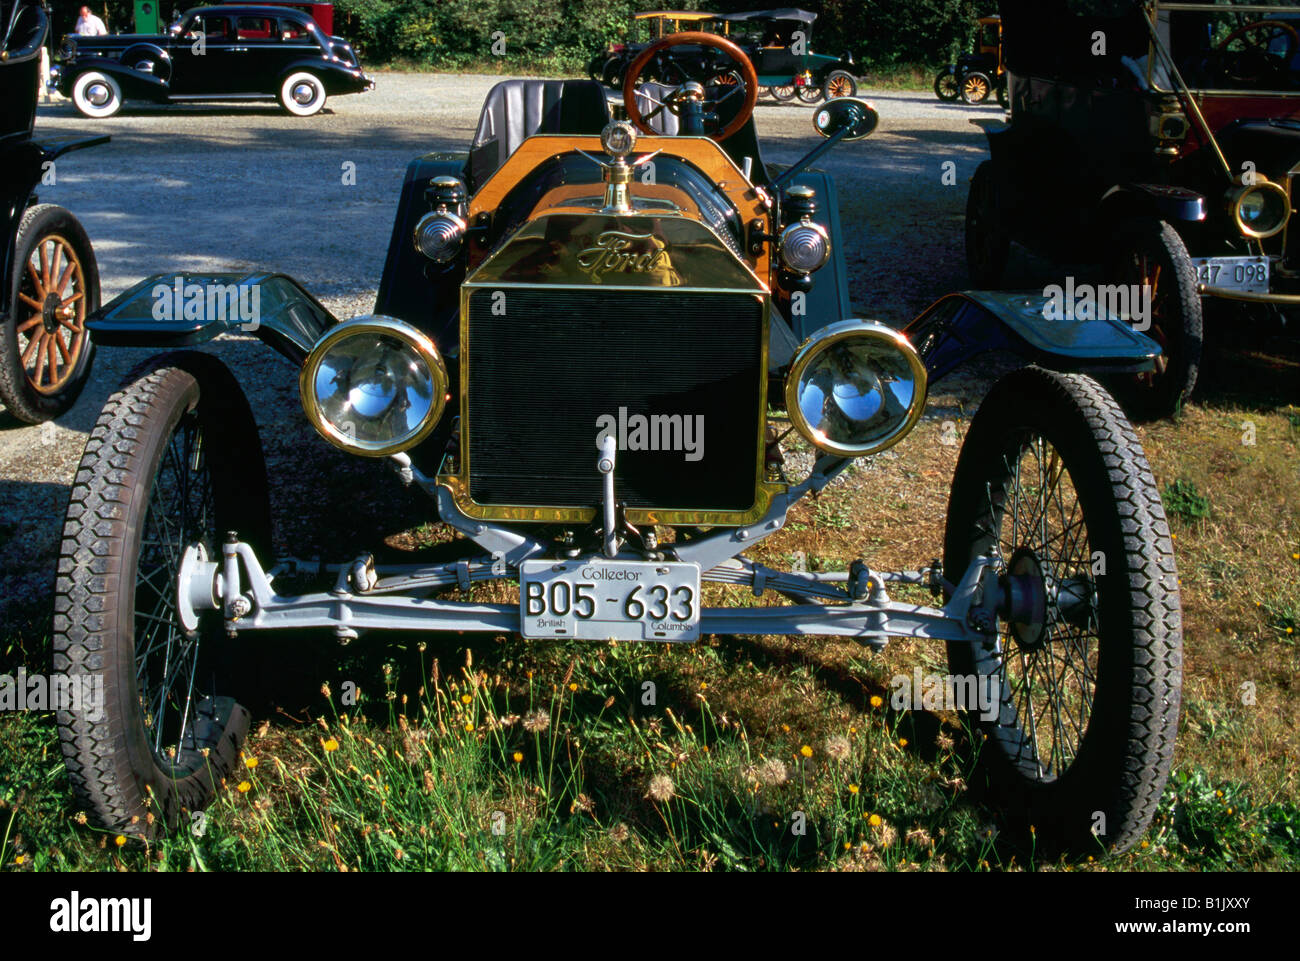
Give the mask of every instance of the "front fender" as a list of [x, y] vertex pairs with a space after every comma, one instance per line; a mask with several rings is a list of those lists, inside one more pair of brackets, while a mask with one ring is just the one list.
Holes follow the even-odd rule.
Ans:
[[1126, 183], [1111, 187], [1102, 197], [1102, 209], [1107, 222], [1116, 222], [1134, 216], [1153, 216], [1164, 220], [1176, 222], [1199, 222], [1205, 220], [1207, 215], [1205, 199], [1202, 194], [1182, 187], [1157, 184]]
[[111, 346], [175, 348], [205, 343], [224, 333], [252, 333], [299, 367], [321, 334], [339, 321], [296, 281], [286, 275], [259, 273], [250, 274], [230, 273], [196, 274], [175, 273], [150, 276], [102, 307], [88, 319], [87, 325], [100, 345]]
[[116, 60], [103, 57], [88, 57], [77, 60], [74, 66], [64, 69], [60, 77], [60, 90], [65, 96], [70, 95], [73, 86], [80, 75], [92, 70], [110, 76], [118, 82], [124, 98], [163, 101], [167, 99], [169, 91], [168, 81], [162, 79], [149, 72], [139, 71]]
[[1141, 371], [1151, 369], [1161, 350], [1156, 342], [1135, 329], [1125, 320], [1104, 314], [1093, 319], [1047, 320], [1043, 312], [1049, 298], [1039, 293], [970, 291], [950, 294], [938, 300], [902, 329], [919, 353], [932, 383], [979, 354], [997, 350], [1010, 351], [1040, 366], [1061, 371]]

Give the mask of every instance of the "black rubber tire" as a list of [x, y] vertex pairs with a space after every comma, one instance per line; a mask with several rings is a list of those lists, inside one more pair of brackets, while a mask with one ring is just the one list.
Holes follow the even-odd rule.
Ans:
[[1005, 109], [1009, 108], [1010, 103], [1008, 83], [1005, 73], [1003, 77], [996, 87], [996, 96], [997, 102], [1001, 107]]
[[[56, 205], [40, 204], [28, 208], [22, 216], [16, 235], [12, 270], [8, 279], [10, 312], [0, 328], [0, 401], [13, 416], [32, 425], [59, 416], [71, 407], [85, 386], [93, 362], [94, 346], [90, 332], [84, 329], [85, 318], [99, 307], [99, 277], [92, 245], [78, 220], [68, 211]], [[82, 327], [79, 340], [68, 338], [68, 348], [80, 344], [71, 370], [60, 389], [46, 394], [39, 390], [26, 372], [22, 354], [32, 345], [29, 338], [20, 350], [17, 326], [28, 321], [34, 310], [20, 299], [20, 294], [31, 296], [37, 293], [36, 282], [26, 267], [41, 243], [62, 242], [61, 249], [70, 250], [80, 264], [82, 295], [73, 306]], [[75, 269], [67, 282], [73, 290], [77, 285]]]
[[847, 71], [838, 69], [830, 71], [823, 84], [823, 94], [826, 101], [837, 97], [851, 97], [856, 96], [858, 86], [857, 79]]
[[774, 99], [780, 102], [788, 102], [794, 100], [796, 96], [796, 88], [794, 83], [782, 85], [774, 85], [768, 88]]
[[967, 199], [965, 230], [965, 249], [970, 283], [976, 289], [995, 289], [1000, 285], [1009, 256], [1010, 239], [1001, 222], [991, 159], [980, 162], [972, 178]]
[[804, 85], [796, 88], [797, 96], [800, 101], [809, 104], [815, 104], [822, 101], [825, 97], [824, 90], [820, 87], [813, 85]]
[[984, 103], [988, 98], [993, 89], [993, 84], [988, 75], [980, 71], [968, 71], [961, 79], [960, 86], [960, 96], [963, 102], [970, 105], [976, 105]]
[[[166, 637], [169, 663], [184, 665], [194, 649], [193, 661], [194, 747], [174, 754], [179, 763], [165, 765], [149, 739], [142, 697], [136, 656], [151, 654], [137, 651], [136, 636], [142, 619], [136, 607], [140, 585], [138, 566], [148, 546], [163, 560], [146, 575], [175, 591], [176, 565], [166, 559], [177, 554], [147, 541], [146, 532], [177, 545], [203, 540], [211, 557], [219, 558], [221, 537], [228, 528], [261, 551], [270, 549], [270, 515], [264, 462], [252, 413], [232, 374], [218, 361], [207, 355], [183, 352], [152, 359], [140, 368], [108, 400], [88, 440], [73, 483], [58, 564], [53, 627], [54, 671], [95, 676], [102, 685], [103, 711], [55, 712], [62, 748], [76, 804], [101, 828], [150, 838], [178, 826], [184, 813], [202, 810], [234, 769], [250, 718], [238, 698], [240, 680], [218, 612], [208, 614], [193, 638], [186, 638], [174, 621], [142, 639], [157, 650], [157, 638]], [[170, 523], [152, 520], [151, 499], [174, 441], [200, 431], [206, 456], [198, 469], [184, 469], [190, 506], [196, 494], [207, 509], [207, 525], [195, 523], [189, 509], [160, 511]], [[178, 483], [192, 447], [185, 446], [169, 470]], [[167, 702], [163, 702], [157, 718], [166, 738]], [[165, 681], [158, 689], [179, 693]], [[170, 659], [175, 641], [184, 646]]]
[[[972, 422], [962, 447], [947, 510], [944, 569], [948, 580], [957, 582], [972, 559], [986, 553], [995, 534], [1004, 534], [1011, 469], [1040, 439], [1060, 456], [1039, 478], [1056, 474], [1052, 485], [1039, 481], [1059, 499], [1063, 530], [1077, 530], [1076, 512], [1083, 526], [1083, 533], [1060, 537], [1085, 566], [1074, 566], [1078, 594], [1088, 598], [1083, 629], [1096, 635], [1089, 639], [1063, 634], [1069, 630], [1060, 609], [1044, 618], [1051, 639], [1036, 647], [1022, 642], [999, 620], [1001, 650], [1019, 673], [1038, 678], [1039, 689], [1070, 693], [1065, 664], [1086, 663], [1095, 645], [1095, 669], [1073, 669], [1078, 688], [1092, 688], [1091, 709], [1066, 718], [1081, 736], [1050, 778], [1034, 772], [1024, 755], [1026, 742], [1042, 760], [1041, 724], [1032, 739], [1021, 740], [1016, 732], [1024, 730], [1009, 703], [995, 720], [969, 715], [971, 724], [984, 735], [974, 776], [1003, 812], [1015, 837], [1042, 855], [1122, 852], [1138, 841], [1152, 820], [1171, 767], [1181, 696], [1182, 634], [1178, 578], [1164, 509], [1151, 470], [1133, 429], [1114, 400], [1100, 384], [1084, 375], [1050, 372], [1033, 366], [1017, 370], [994, 385]], [[948, 643], [952, 674], [996, 677], [998, 654], [976, 644]], [[1025, 526], [1031, 537], [1054, 544], [1049, 504], [1045, 536], [1037, 533], [1037, 515]], [[1053, 717], [1061, 727], [1048, 735], [1054, 745], [1069, 731], [1058, 709], [1043, 716]], [[1050, 668], [1045, 676], [1033, 672], [1044, 651]], [[1006, 560], [1009, 546], [1003, 536], [998, 537], [998, 552]], [[1045, 553], [1023, 538], [1014, 539], [1040, 557]], [[1067, 584], [1068, 565], [1050, 570]], [[1096, 567], [1097, 552], [1104, 558], [1104, 573]], [[1099, 811], [1105, 826], [1094, 835]], [[1059, 657], [1061, 679], [1052, 678]]]
[[954, 70], [947, 69], [937, 74], [933, 85], [934, 93], [939, 100], [945, 102], [954, 102], [960, 97], [959, 81]]
[[1194, 268], [1182, 238], [1169, 223], [1149, 216], [1122, 221], [1108, 239], [1107, 280], [1115, 284], [1143, 284], [1153, 264], [1161, 269], [1151, 300], [1151, 327], [1143, 332], [1161, 344], [1163, 355], [1154, 374], [1109, 377], [1108, 384], [1134, 420], [1147, 421], [1175, 415], [1190, 399], [1196, 386], [1203, 349], [1203, 311]]

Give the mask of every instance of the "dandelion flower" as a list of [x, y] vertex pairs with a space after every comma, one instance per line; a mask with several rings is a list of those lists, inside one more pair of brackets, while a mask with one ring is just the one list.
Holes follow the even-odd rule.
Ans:
[[799, 752], [804, 758], [811, 758], [813, 755], [813, 750], [810, 745], [802, 745]]
[[871, 814], [868, 819], [869, 823], [872, 827], [879, 827], [883, 824], [882, 820], [878, 814]]
[[472, 699], [471, 695], [467, 694], [463, 694], [460, 699], [463, 704], [467, 705], [471, 703]]
[[85, 812], [79, 812], [74, 819], [78, 824], [83, 825], [87, 823], [88, 818]]
[[516, 763], [520, 763], [523, 761], [524, 757], [523, 753], [520, 751], [515, 751], [512, 756], [513, 761]]
[[609, 832], [610, 839], [616, 843], [621, 843], [625, 841], [629, 838], [631, 833], [629, 827], [624, 823], [620, 822], [612, 827]]
[[115, 839], [115, 845], [120, 848], [124, 846], [127, 840], [124, 835], [118, 835]]
[[524, 716], [522, 723], [525, 730], [530, 733], [537, 733], [544, 732], [550, 726], [550, 718], [548, 713], [539, 710], [535, 710]]
[[828, 738], [824, 743], [824, 749], [829, 757], [836, 761], [843, 761], [848, 759], [851, 753], [851, 746], [849, 740], [842, 735], [835, 735]]
[[568, 684], [568, 689], [572, 692], [576, 692], [578, 689], [578, 685], [575, 681]]
[[786, 765], [780, 759], [772, 758], [759, 767], [756, 773], [757, 779], [766, 786], [775, 787], [785, 783], [788, 776]]
[[666, 802], [675, 796], [675, 786], [671, 778], [663, 774], [655, 775], [650, 781], [647, 792], [645, 796], [660, 803]]
[[323, 748], [327, 753], [336, 751], [339, 747], [339, 743], [336, 739], [331, 737], [323, 742]]
[[901, 738], [897, 741], [900, 748], [907, 748], [909, 741], [905, 738]]
[[872, 708], [879, 708], [883, 706], [883, 699], [877, 695], [873, 695], [870, 699], [870, 704]]
[[850, 794], [855, 795], [859, 794], [860, 788], [857, 784], [850, 784], [848, 787]]
[[250, 782], [246, 781], [242, 781], [237, 785], [237, 790], [241, 793], [246, 793], [250, 790], [252, 786]]
[[257, 767], [259, 762], [256, 757], [250, 757], [245, 760], [246, 768], [253, 769]]
[[464, 726], [464, 730], [467, 732], [473, 732], [475, 728], [473, 722], [467, 722]]

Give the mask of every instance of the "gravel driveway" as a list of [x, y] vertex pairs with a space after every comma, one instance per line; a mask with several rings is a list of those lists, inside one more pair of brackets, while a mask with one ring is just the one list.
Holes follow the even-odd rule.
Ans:
[[[273, 269], [295, 276], [340, 318], [370, 311], [378, 284], [405, 167], [412, 157], [430, 150], [464, 150], [473, 133], [482, 99], [498, 77], [379, 73], [374, 93], [331, 99], [323, 114], [307, 119], [289, 117], [273, 105], [129, 106], [112, 119], [91, 122], [66, 103], [39, 108], [36, 137], [58, 139], [109, 133], [111, 144], [60, 158], [56, 184], [40, 189], [41, 200], [62, 204], [78, 215], [93, 240], [106, 301], [153, 272]], [[1000, 109], [940, 103], [928, 94], [864, 92], [881, 113], [881, 129], [868, 141], [842, 146], [818, 164], [837, 178], [854, 307], [862, 315], [900, 325], [939, 295], [967, 285], [961, 239], [967, 180], [985, 153], [983, 135], [969, 119], [1000, 116]], [[353, 550], [413, 518], [423, 508], [388, 480], [381, 466], [347, 457], [331, 449], [308, 428], [298, 406], [295, 378], [278, 356], [250, 337], [222, 343], [221, 351], [250, 395], [273, 472], [280, 542], [301, 557], [321, 548], [322, 525], [340, 542], [354, 535]], [[48, 595], [68, 490], [82, 447], [104, 400], [126, 372], [151, 351], [101, 350], [90, 383], [76, 407], [52, 426], [27, 428], [0, 411], [0, 625], [4, 634], [47, 631]], [[790, 163], [816, 143], [809, 106], [765, 102], [755, 111], [767, 162]], [[333, 482], [348, 475], [373, 485], [377, 500], [358, 511], [355, 486]], [[355, 169], [355, 185], [346, 185], [343, 173]], [[313, 470], [303, 470], [303, 453], [310, 452]]]

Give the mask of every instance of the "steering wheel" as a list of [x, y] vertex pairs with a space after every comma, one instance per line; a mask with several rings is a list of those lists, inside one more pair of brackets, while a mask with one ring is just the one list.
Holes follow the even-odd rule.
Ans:
[[[1300, 34], [1288, 22], [1277, 20], [1263, 20], [1244, 24], [1234, 30], [1215, 47], [1214, 52], [1220, 59], [1222, 72], [1227, 79], [1240, 83], [1259, 81], [1286, 70], [1300, 46]], [[1272, 40], [1279, 34], [1285, 38], [1286, 49], [1281, 55], [1268, 50]], [[1246, 49], [1239, 52], [1229, 51], [1228, 46], [1240, 39], [1245, 39]]]
[[[714, 140], [725, 140], [741, 129], [753, 114], [758, 94], [758, 78], [753, 63], [740, 47], [726, 38], [703, 32], [685, 32], [665, 37], [651, 44], [636, 57], [628, 68], [623, 85], [624, 102], [629, 120], [644, 133], [653, 135], [657, 132], [647, 123], [665, 109], [680, 116], [690, 101], [696, 101], [701, 110], [706, 104], [705, 122], [718, 126], [717, 106], [743, 92], [744, 100], [737, 114], [721, 129], [708, 132]], [[719, 66], [717, 56], [701, 56], [696, 78], [679, 59], [666, 61], [665, 65], [681, 73], [683, 81], [665, 96], [663, 102], [655, 101], [656, 107], [643, 117], [637, 101], [637, 90], [642, 75], [651, 63], [660, 61], [660, 55], [673, 47], [684, 45], [701, 46], [722, 52], [735, 66], [734, 71], [738, 71], [739, 83], [715, 83], [714, 79], [734, 72], [732, 68]]]

